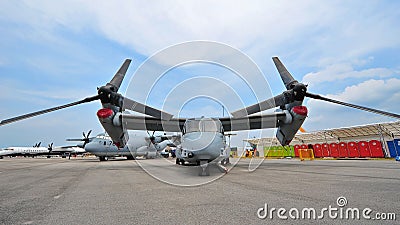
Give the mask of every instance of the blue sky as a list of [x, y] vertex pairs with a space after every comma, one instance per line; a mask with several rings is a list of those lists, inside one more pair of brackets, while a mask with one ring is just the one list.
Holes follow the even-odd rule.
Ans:
[[[398, 1], [309, 1], [254, 1], [250, 2], [220, 1], [176, 1], [172, 4], [164, 1], [100, 1], [95, 4], [91, 1], [1, 1], [0, 6], [0, 57], [1, 101], [0, 120], [37, 110], [63, 104], [96, 94], [96, 88], [108, 82], [125, 58], [132, 58], [133, 62], [121, 89], [124, 94], [135, 71], [148, 57], [169, 46], [183, 42], [195, 40], [207, 40], [225, 43], [240, 50], [252, 58], [262, 71], [270, 87], [266, 87], [266, 93], [280, 94], [284, 88], [271, 59], [272, 56], [278, 56], [296, 79], [309, 84], [309, 91], [337, 99], [393, 112], [400, 113], [400, 14]], [[65, 144], [65, 138], [81, 136], [82, 131], [93, 129], [93, 133], [102, 133], [102, 128], [97, 119], [96, 112], [102, 106], [97, 102], [67, 109], [0, 127], [0, 147], [33, 145], [35, 142]], [[303, 127], [308, 131], [371, 123], [391, 121], [394, 119], [307, 99], [304, 104], [309, 108], [309, 116]], [[156, 99], [164, 97], [169, 88], [189, 78], [199, 76], [209, 76], [232, 84], [237, 79], [233, 73], [217, 66], [196, 64], [192, 66], [184, 66], [170, 72], [152, 93], [150, 104], [158, 108], [163, 104]], [[187, 103], [182, 110], [182, 115], [193, 116], [222, 116], [222, 110], [218, 103], [206, 98]], [[257, 100], [243, 87], [238, 84], [237, 89], [245, 104], [254, 104]], [[236, 137], [235, 143], [241, 144], [240, 138]]]

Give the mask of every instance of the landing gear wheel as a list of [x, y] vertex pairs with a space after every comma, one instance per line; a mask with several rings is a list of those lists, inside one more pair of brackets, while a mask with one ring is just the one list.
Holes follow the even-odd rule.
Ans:
[[99, 160], [102, 161], [107, 161], [108, 159], [108, 157], [104, 156], [99, 156]]
[[186, 162], [182, 159], [178, 158], [176, 158], [176, 164], [179, 165], [184, 165], [185, 163]]
[[132, 155], [128, 155], [127, 158], [127, 160], [135, 160], [135, 159]]

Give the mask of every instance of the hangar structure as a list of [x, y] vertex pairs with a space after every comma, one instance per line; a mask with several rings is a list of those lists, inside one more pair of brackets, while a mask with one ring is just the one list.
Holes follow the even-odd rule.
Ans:
[[[380, 142], [382, 152], [384, 157], [395, 157], [400, 155], [400, 120], [394, 122], [380, 123], [356, 126], [339, 128], [329, 129], [311, 132], [297, 133], [291, 143], [292, 146], [307, 145], [313, 145], [313, 146], [321, 144], [329, 145], [343, 143], [354, 143], [374, 141]], [[253, 145], [257, 145], [257, 149], [265, 149], [271, 146], [279, 146], [279, 141], [275, 138], [255, 138], [253, 139], [246, 139], [245, 141]]]

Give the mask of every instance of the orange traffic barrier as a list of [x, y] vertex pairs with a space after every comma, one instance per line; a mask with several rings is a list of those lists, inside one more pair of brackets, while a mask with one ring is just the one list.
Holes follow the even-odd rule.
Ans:
[[299, 149], [299, 156], [301, 161], [304, 161], [305, 159], [314, 160], [314, 154], [313, 149], [307, 149], [301, 148], [303, 149]]

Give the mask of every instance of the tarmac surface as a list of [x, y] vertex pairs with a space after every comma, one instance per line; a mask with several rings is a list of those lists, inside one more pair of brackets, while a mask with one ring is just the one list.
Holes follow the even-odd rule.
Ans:
[[[118, 159], [100, 162], [95, 158], [71, 158], [71, 160], [58, 158], [5, 158], [0, 160], [0, 224], [317, 224], [399, 224], [400, 218], [400, 163], [393, 160], [325, 160], [303, 161], [296, 159], [265, 160], [253, 173], [248, 171], [249, 159], [242, 159], [225, 175], [213, 168], [210, 177], [198, 177], [189, 166], [179, 166], [165, 159], [137, 160], [146, 168], [159, 168], [150, 172], [153, 176], [144, 171], [136, 161]], [[330, 217], [327, 211], [321, 213], [324, 217], [320, 219], [309, 219], [305, 210], [305, 218], [301, 219], [302, 209], [307, 208], [314, 208], [319, 217], [322, 208], [337, 208], [336, 219]], [[360, 220], [345, 219], [344, 212], [349, 208], [357, 208], [360, 212]], [[383, 213], [387, 217], [389, 213], [394, 213], [397, 220], [372, 220]], [[371, 208], [370, 219], [362, 218], [362, 211], [366, 208]], [[268, 204], [268, 213], [273, 208], [277, 209], [267, 214], [265, 219], [260, 219], [264, 212], [265, 204]], [[287, 211], [281, 214], [289, 219], [279, 219], [277, 210], [282, 207]], [[181, 182], [180, 186], [164, 182], [153, 177], [160, 177], [168, 182]], [[299, 219], [293, 219], [289, 214], [296, 216], [296, 208], [299, 213]], [[346, 197], [346, 202], [337, 202], [338, 197]], [[344, 215], [340, 220], [340, 208]]]

